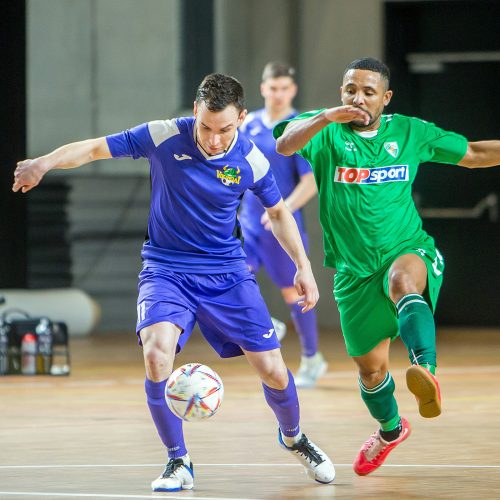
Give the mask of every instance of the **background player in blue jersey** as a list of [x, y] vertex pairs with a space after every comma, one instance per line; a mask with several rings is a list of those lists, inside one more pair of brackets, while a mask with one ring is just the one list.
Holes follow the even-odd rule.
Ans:
[[139, 276], [138, 318], [136, 331], [142, 344], [146, 371], [145, 389], [149, 408], [159, 434], [168, 451], [169, 461], [162, 475], [151, 484], [154, 491], [174, 491], [193, 488], [193, 467], [185, 445], [181, 420], [168, 409], [164, 395], [166, 380], [172, 371], [175, 354], [184, 346], [197, 321], [205, 338], [222, 358], [243, 354], [261, 377], [265, 396], [279, 423], [279, 443], [302, 462], [311, 478], [326, 483], [333, 481], [336, 472], [328, 456], [301, 433], [299, 425], [299, 405], [293, 377], [284, 364], [270, 317], [253, 275], [248, 268], [240, 240], [237, 210], [243, 193], [248, 189], [254, 192], [266, 208], [273, 231], [296, 265], [295, 284], [303, 311], [307, 313], [318, 301], [318, 290], [294, 219], [281, 197], [267, 160], [257, 147], [237, 131], [246, 116], [242, 86], [234, 78], [219, 74], [206, 76], [197, 91], [193, 117], [153, 121], [113, 135], [65, 145], [44, 156], [19, 162], [14, 174], [13, 190], [26, 192], [36, 186], [49, 170], [73, 168], [95, 160], [121, 157], [148, 158], [151, 174], [151, 201], [147, 238], [142, 248], [143, 268]]
[[[257, 145], [269, 161], [278, 186], [286, 204], [293, 214], [306, 250], [308, 245], [303, 216], [301, 209], [317, 192], [315, 180], [309, 163], [298, 155], [284, 156], [276, 153], [276, 142], [273, 136], [273, 127], [282, 120], [293, 118], [297, 113], [291, 105], [297, 92], [294, 68], [286, 64], [271, 61], [264, 67], [260, 89], [266, 107], [250, 113], [240, 129]], [[244, 247], [251, 270], [256, 273], [262, 265], [276, 286], [280, 288], [284, 300], [290, 309], [292, 320], [300, 339], [302, 350], [301, 364], [295, 378], [296, 387], [313, 387], [319, 377], [327, 371], [327, 364], [323, 356], [318, 350], [318, 333], [316, 313], [314, 309], [302, 315], [301, 308], [297, 303], [299, 299], [294, 283], [295, 266], [272, 233], [268, 215], [258, 197], [248, 190], [243, 199], [240, 218], [244, 239]]]

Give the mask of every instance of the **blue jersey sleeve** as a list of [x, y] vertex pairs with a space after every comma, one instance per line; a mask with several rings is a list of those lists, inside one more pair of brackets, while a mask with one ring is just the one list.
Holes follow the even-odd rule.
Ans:
[[269, 208], [274, 206], [280, 201], [282, 197], [277, 185], [274, 177], [270, 168], [264, 176], [252, 186], [250, 188], [253, 192], [259, 199], [265, 208]]
[[254, 181], [249, 187], [249, 188], [259, 199], [264, 207], [268, 208], [276, 205], [281, 200], [281, 194], [267, 159], [255, 144], [249, 141], [251, 148], [249, 152], [245, 157], [249, 164], [253, 173]]
[[111, 153], [114, 158], [132, 157], [134, 160], [142, 157], [149, 157], [155, 148], [155, 145], [150, 135], [148, 124], [144, 123], [135, 127], [106, 137], [107, 142]]

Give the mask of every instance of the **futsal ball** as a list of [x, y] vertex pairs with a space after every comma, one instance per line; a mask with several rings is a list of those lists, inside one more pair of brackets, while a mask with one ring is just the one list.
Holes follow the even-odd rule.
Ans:
[[175, 370], [170, 376], [167, 381], [165, 392], [166, 402], [173, 413], [185, 421], [197, 421], [205, 419], [216, 413], [222, 403], [224, 391], [223, 384], [217, 373], [207, 366], [199, 363], [190, 363], [182, 366]]

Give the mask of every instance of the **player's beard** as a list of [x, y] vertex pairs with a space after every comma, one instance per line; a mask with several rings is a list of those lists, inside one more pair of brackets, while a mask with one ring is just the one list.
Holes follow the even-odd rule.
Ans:
[[375, 123], [379, 120], [382, 113], [382, 109], [381, 111], [377, 112], [375, 116], [373, 115], [367, 110], [363, 108], [359, 107], [359, 109], [361, 109], [366, 112], [369, 116], [369, 121], [367, 125], [363, 121], [359, 120], [354, 120], [350, 122], [350, 125], [356, 127], [356, 128], [361, 130], [365, 130], [369, 128]]

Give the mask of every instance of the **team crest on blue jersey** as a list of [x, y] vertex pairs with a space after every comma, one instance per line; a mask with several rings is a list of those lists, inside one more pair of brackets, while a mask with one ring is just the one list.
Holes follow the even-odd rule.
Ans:
[[217, 170], [217, 178], [220, 179], [223, 184], [227, 186], [231, 186], [233, 184], [239, 184], [241, 179], [239, 167], [230, 167], [227, 165], [221, 170]]
[[386, 142], [384, 143], [384, 147], [389, 154], [393, 157], [395, 158], [398, 156], [399, 150], [398, 143], [394, 141], [390, 141], [392, 142]]

